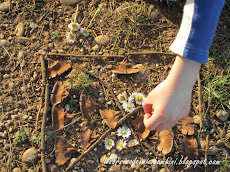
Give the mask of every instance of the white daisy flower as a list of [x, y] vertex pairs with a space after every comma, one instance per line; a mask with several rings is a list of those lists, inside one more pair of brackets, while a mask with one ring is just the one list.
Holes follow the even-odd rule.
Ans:
[[134, 101], [137, 94], [136, 92], [133, 92], [128, 99], [128, 101], [133, 102]]
[[131, 139], [133, 140], [130, 140], [127, 144], [128, 147], [132, 147], [138, 145], [139, 143], [139, 141], [135, 139]]
[[120, 103], [122, 103], [126, 102], [127, 97], [125, 93], [122, 93], [117, 96], [117, 97]]
[[116, 147], [116, 148], [119, 152], [120, 151], [125, 148], [126, 148], [127, 142], [125, 140], [121, 139], [117, 142]]
[[71, 32], [67, 32], [66, 36], [67, 42], [73, 44], [75, 41], [75, 35]]
[[122, 136], [124, 138], [129, 138], [129, 137], [131, 134], [131, 130], [128, 128], [124, 126], [120, 127], [117, 129], [117, 134], [118, 136]]
[[138, 93], [137, 95], [136, 93], [135, 101], [136, 99], [136, 104], [141, 105], [142, 105], [142, 103], [145, 99], [146, 98], [144, 94], [140, 93]]
[[107, 139], [105, 142], [105, 147], [108, 151], [109, 150], [114, 146], [114, 141], [111, 139]]
[[68, 27], [71, 31], [78, 31], [80, 28], [80, 24], [72, 22], [72, 23], [69, 24]]
[[135, 105], [131, 102], [126, 102], [126, 101], [122, 104], [122, 108], [123, 107], [125, 111], [130, 112], [131, 112], [135, 109]]
[[89, 36], [89, 31], [88, 30], [84, 28], [80, 28], [80, 33], [84, 36], [86, 37]]

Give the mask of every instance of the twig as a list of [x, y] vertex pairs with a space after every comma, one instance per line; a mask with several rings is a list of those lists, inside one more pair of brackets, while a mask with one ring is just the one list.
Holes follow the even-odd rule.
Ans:
[[35, 129], [35, 131], [37, 131], [38, 125], [39, 116], [40, 114], [43, 102], [44, 95], [46, 83], [46, 72], [45, 61], [43, 57], [44, 56], [40, 56], [41, 69], [42, 77], [42, 88], [41, 97], [41, 101], [39, 109], [36, 116]]
[[207, 170], [208, 166], [208, 159], [207, 161], [208, 156], [209, 142], [209, 135], [207, 135], [206, 138], [206, 143], [205, 156], [206, 163], [205, 164], [205, 172], [209, 171]]
[[49, 53], [47, 54], [48, 58], [51, 56], [56, 56], [69, 57], [70, 60], [72, 59], [70, 57], [86, 57], [97, 58], [110, 57], [123, 58], [127, 56], [136, 55], [152, 55], [157, 54], [172, 55], [177, 55], [174, 53], [158, 52], [130, 52], [132, 53], [127, 53], [124, 55], [82, 55], [70, 54], [54, 53]]
[[127, 56], [136, 55], [151, 55], [158, 54], [171, 55], [178, 55], [174, 53], [159, 52], [154, 51], [156, 52], [134, 52], [126, 53]]
[[42, 123], [41, 130], [41, 154], [42, 168], [42, 172], [47, 172], [46, 164], [45, 159], [45, 129], [47, 116], [49, 105], [49, 83], [46, 84], [45, 95], [45, 105], [43, 113]]
[[[93, 144], [84, 152], [76, 159], [73, 161], [71, 163], [67, 168], [66, 171], [70, 171], [71, 168], [85, 156], [93, 149], [105, 138], [114, 130], [111, 128], [109, 128], [97, 141]], [[140, 105], [140, 107], [138, 107], [131, 112], [127, 114], [118, 121], [116, 128], [120, 125], [130, 117], [133, 115], [135, 115], [139, 112], [144, 110], [143, 109]]]
[[[78, 58], [83, 57], [99, 58], [108, 57], [113, 57], [124, 58], [124, 56], [122, 55], [83, 55], [69, 54], [54, 53], [48, 53], [47, 55], [48, 59], [50, 56], [55, 56], [70, 57], [80, 57]], [[67, 59], [70, 60], [71, 60], [71, 58]]]
[[201, 87], [200, 74], [198, 74], [198, 93], [199, 107], [200, 121], [200, 129], [204, 128], [203, 127], [203, 123], [202, 118], [203, 120], [202, 116], [202, 112], [201, 97]]
[[78, 121], [80, 121], [78, 120], [82, 118], [83, 117], [79, 117], [75, 119], [70, 123], [66, 125], [61, 128], [51, 132], [50, 134], [53, 135], [53, 134], [62, 130], [72, 125]]
[[12, 58], [12, 56], [11, 55], [5, 47], [6, 46], [2, 45], [3, 48], [6, 52], [10, 58], [11, 60]]
[[11, 10], [11, 0], [9, 0], [9, 5], [10, 3], [9, 8], [9, 13]]
[[8, 127], [7, 127], [8, 141], [9, 139], [10, 149], [9, 160], [10, 162], [6, 164], [9, 165], [9, 169], [7, 166], [7, 168], [10, 172], [12, 169], [11, 170], [12, 165], [11, 167], [12, 161], [12, 146], [10, 134]]
[[[42, 168], [42, 172], [47, 172], [46, 164], [45, 159], [45, 132], [46, 120], [48, 111], [49, 103], [49, 83], [46, 84], [46, 74], [45, 61], [43, 57], [44, 56], [40, 56], [41, 67], [42, 77], [42, 92], [41, 96], [42, 100], [41, 99], [41, 104], [40, 108], [41, 108], [43, 103], [44, 93], [45, 91], [45, 105], [43, 113], [42, 123], [41, 130], [41, 154]], [[37, 129], [37, 125], [40, 111], [39, 109], [39, 113], [37, 115], [36, 123], [36, 127]]]

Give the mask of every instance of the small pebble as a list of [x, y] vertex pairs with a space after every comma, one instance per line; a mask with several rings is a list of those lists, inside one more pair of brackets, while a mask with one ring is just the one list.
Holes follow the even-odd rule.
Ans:
[[113, 161], [114, 159], [114, 161], [118, 159], [118, 155], [114, 153], [112, 153], [109, 157], [109, 159]]
[[10, 145], [8, 144], [7, 143], [4, 147], [4, 148], [7, 152], [10, 148]]
[[12, 83], [9, 83], [9, 87], [12, 89], [14, 89], [16, 87], [14, 83], [10, 82]]
[[100, 50], [100, 46], [96, 44], [93, 48], [92, 46], [92, 50], [95, 52]]
[[100, 163], [103, 164], [105, 163], [108, 158], [106, 155], [103, 155], [100, 159]]
[[219, 119], [224, 122], [225, 121], [228, 119], [229, 115], [229, 113], [225, 111], [221, 110], [219, 110], [216, 114], [216, 115], [218, 118]]
[[4, 74], [3, 77], [3, 79], [9, 79], [10, 77], [10, 75], [8, 74]]
[[22, 157], [22, 161], [26, 163], [28, 165], [36, 165], [38, 160], [38, 151], [34, 148], [30, 148], [28, 149], [23, 153]]

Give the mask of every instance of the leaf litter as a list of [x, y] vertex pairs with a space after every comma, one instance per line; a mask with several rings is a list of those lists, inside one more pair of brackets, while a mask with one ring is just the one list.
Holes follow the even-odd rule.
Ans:
[[88, 95], [83, 93], [80, 96], [80, 109], [82, 114], [85, 119], [90, 120], [91, 120], [91, 117], [94, 112], [96, 109], [98, 104]]
[[120, 111], [116, 111], [109, 109], [100, 109], [99, 111], [101, 115], [104, 119], [109, 127], [114, 129], [116, 127], [118, 120], [116, 119], [120, 116], [117, 116], [121, 113]]
[[71, 68], [71, 65], [62, 61], [56, 61], [49, 59], [48, 61], [48, 65], [47, 74], [46, 74], [48, 78], [53, 78], [57, 76], [59, 76]]

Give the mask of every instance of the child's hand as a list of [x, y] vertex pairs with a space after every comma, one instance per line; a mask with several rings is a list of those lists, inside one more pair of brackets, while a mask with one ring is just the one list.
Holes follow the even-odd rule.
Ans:
[[[188, 115], [190, 110], [191, 96], [192, 90], [197, 78], [201, 64], [197, 62], [177, 56], [174, 65], [167, 78], [155, 88], [151, 91], [143, 103], [143, 107], [145, 112], [144, 121], [145, 126], [150, 130], [154, 130], [155, 129], [159, 131], [170, 128], [179, 120]], [[154, 110], [152, 113], [152, 107], [153, 106]]]
[[[176, 89], [171, 88], [170, 81], [163, 81], [163, 82], [156, 87], [156, 88], [151, 91], [143, 103], [143, 107], [145, 112], [144, 121], [145, 126], [150, 130], [154, 130], [155, 129], [159, 131], [173, 127], [177, 121], [178, 121], [189, 114], [190, 109], [191, 97], [191, 90], [187, 89], [188, 90], [182, 90], [179, 88], [174, 88]], [[152, 106], [154, 107], [154, 111], [152, 113]]]

